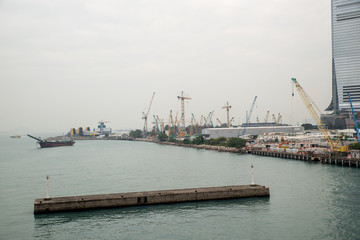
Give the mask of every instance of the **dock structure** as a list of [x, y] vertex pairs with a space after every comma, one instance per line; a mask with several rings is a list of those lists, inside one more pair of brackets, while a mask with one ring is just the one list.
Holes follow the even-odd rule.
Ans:
[[212, 200], [232, 199], [254, 197], [266, 197], [270, 196], [269, 187], [258, 185], [237, 185], [233, 186], [210, 187], [202, 188], [197, 188], [153, 191], [106, 194], [92, 195], [61, 197], [36, 199], [34, 205], [34, 214], [51, 213], [55, 212], [76, 211], [92, 209], [113, 208], [120, 207], [135, 206], [159, 204], [164, 204]]
[[258, 150], [247, 150], [242, 153], [247, 153], [257, 155], [273, 157], [291, 159], [312, 162], [319, 162], [323, 164], [330, 164], [342, 166], [359, 168], [360, 164], [360, 159], [351, 159], [347, 157], [343, 156], [332, 156], [328, 154], [317, 154], [315, 155], [294, 153], [282, 152], [277, 152]]

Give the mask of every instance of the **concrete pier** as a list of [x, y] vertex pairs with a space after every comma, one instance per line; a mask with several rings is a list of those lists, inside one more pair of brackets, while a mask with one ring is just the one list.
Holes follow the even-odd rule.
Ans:
[[254, 197], [266, 197], [270, 196], [269, 188], [261, 185], [238, 185], [234, 186], [228, 186], [186, 189], [166, 190], [155, 191], [137, 192], [123, 193], [107, 194], [91, 195], [77, 196], [61, 197], [36, 199], [34, 205], [34, 214], [35, 214], [70, 211], [75, 211], [93, 209], [110, 208], [142, 205], [163, 204], [185, 202], [213, 200], [241, 198]]
[[311, 155], [303, 153], [304, 154], [294, 153], [280, 152], [276, 152], [260, 150], [248, 150], [243, 152], [244, 153], [252, 154], [257, 155], [273, 157], [291, 159], [312, 162], [319, 162], [323, 164], [330, 164], [349, 167], [353, 167], [358, 168], [360, 164], [360, 159], [350, 159], [344, 156], [332, 156], [328, 154], [327, 155], [323, 154], [317, 154]]

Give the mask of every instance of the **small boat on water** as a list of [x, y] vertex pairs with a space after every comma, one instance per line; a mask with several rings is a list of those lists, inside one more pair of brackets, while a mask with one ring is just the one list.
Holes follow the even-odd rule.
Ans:
[[14, 138], [18, 139], [22, 137], [19, 135], [13, 135], [11, 136], [10, 137], [10, 138]]
[[28, 134], [26, 135], [38, 141], [37, 143], [39, 144], [41, 148], [55, 147], [64, 146], [70, 146], [74, 145], [75, 141], [71, 139], [67, 140], [54, 140], [49, 141], [47, 140], [43, 140], [39, 138], [37, 138]]

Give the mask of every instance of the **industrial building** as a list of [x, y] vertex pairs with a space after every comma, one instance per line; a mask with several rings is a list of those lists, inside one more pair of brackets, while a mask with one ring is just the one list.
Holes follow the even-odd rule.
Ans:
[[326, 125], [343, 128], [348, 127], [346, 122], [351, 122], [345, 120], [347, 114], [351, 111], [349, 102], [348, 93], [350, 93], [355, 110], [360, 111], [360, 1], [356, 0], [331, 0], [331, 7], [332, 41], [332, 99], [330, 104], [326, 111], [333, 111], [333, 114], [329, 115], [323, 115], [322, 120]]
[[273, 133], [277, 132], [286, 133], [293, 133], [304, 132], [304, 128], [300, 126], [260, 126], [258, 127], [248, 127], [245, 129], [244, 127], [230, 128], [207, 128], [202, 130], [202, 134], [206, 139], [210, 139], [222, 137], [230, 138], [235, 137], [241, 137], [244, 132], [244, 128], [246, 131], [246, 135], [261, 135], [267, 133]]

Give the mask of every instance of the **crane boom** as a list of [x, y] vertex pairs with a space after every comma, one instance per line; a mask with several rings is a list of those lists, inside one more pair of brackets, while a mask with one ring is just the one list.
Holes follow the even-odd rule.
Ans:
[[303, 89], [297, 81], [296, 78], [295, 78], [290, 79], [294, 82], [295, 86], [296, 89], [303, 101], [307, 109], [315, 122], [316, 123], [319, 130], [323, 135], [325, 139], [330, 145], [330, 146], [333, 151], [336, 147], [336, 145], [330, 137], [330, 135], [328, 131], [323, 124], [315, 110], [309, 98]]
[[255, 96], [255, 97], [252, 104], [248, 115], [247, 114], [246, 125], [244, 127], [243, 131], [241, 135], [245, 135], [247, 127], [248, 127], [252, 113], [254, 107], [257, 99], [257, 96]]
[[29, 137], [39, 141], [39, 142], [43, 142], [44, 141], [39, 138], [37, 138], [31, 135], [27, 134], [28, 137], [29, 135]]
[[360, 137], [359, 130], [358, 128], [356, 119], [355, 114], [352, 103], [351, 97], [349, 92], [348, 91], [348, 95], [350, 103], [351, 108], [354, 121], [356, 133], [357, 135], [358, 143], [360, 143]]
[[145, 114], [143, 111], [143, 115], [142, 119], [146, 120], [144, 122], [144, 132], [147, 132], [148, 130], [147, 120], [149, 112], [150, 112], [150, 110], [153, 100], [155, 93], [156, 92], [154, 92], [151, 99], [148, 109], [147, 113]]
[[208, 127], [213, 127], [212, 117], [214, 112], [213, 110], [211, 113], [210, 111], [207, 121]]
[[192, 112], [192, 117], [194, 121], [195, 127], [195, 132], [197, 135], [198, 131], [198, 122], [197, 122], [195, 117], [193, 113]]

